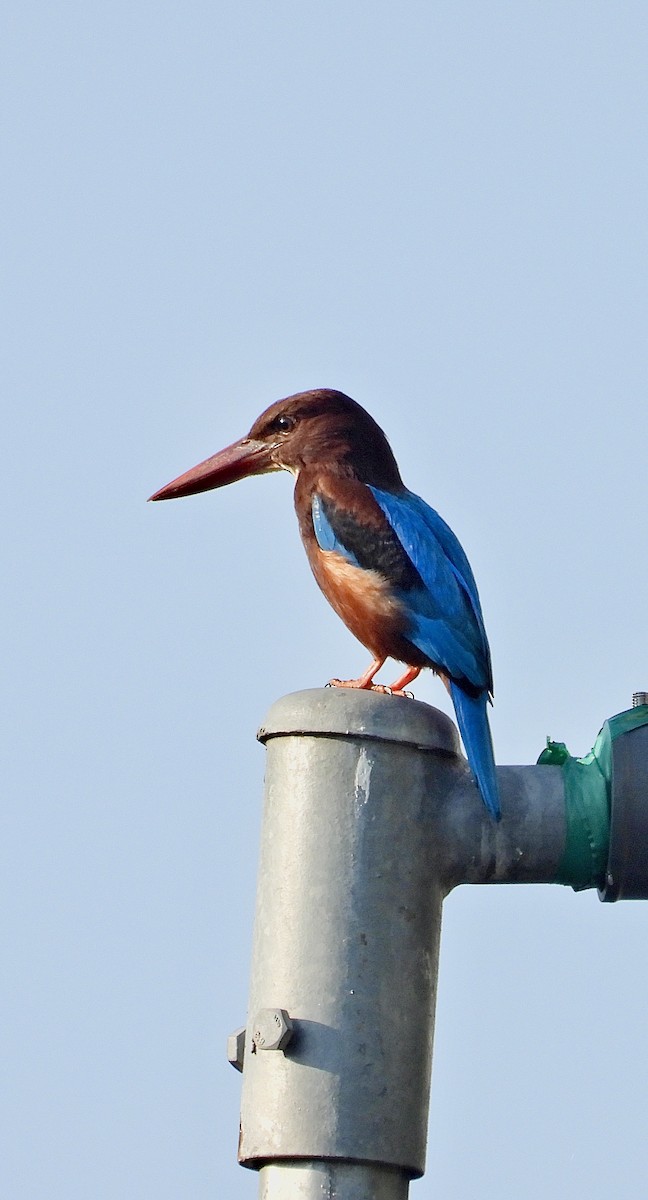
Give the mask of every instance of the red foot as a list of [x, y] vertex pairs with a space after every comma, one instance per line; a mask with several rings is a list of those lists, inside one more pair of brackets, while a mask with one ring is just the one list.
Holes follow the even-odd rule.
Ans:
[[373, 679], [376, 673], [380, 670], [384, 663], [385, 659], [375, 658], [363, 675], [356, 679], [346, 681], [335, 679], [329, 680], [329, 686], [342, 687], [366, 690], [381, 690], [381, 685], [373, 685]]
[[411, 667], [391, 686], [373, 683], [374, 676], [384, 664], [384, 659], [374, 659], [367, 671], [359, 678], [351, 680], [330, 679], [328, 686], [366, 690], [370, 690], [379, 694], [392, 695], [413, 699], [413, 693], [405, 690], [406, 685], [414, 680], [420, 672], [420, 668]]
[[413, 699], [413, 693], [404, 690], [408, 684], [414, 681], [420, 673], [421, 668], [409, 667], [391, 687], [392, 693], [396, 695], [402, 695]]
[[365, 685], [358, 680], [353, 680], [345, 681], [336, 679], [332, 679], [327, 682], [327, 687], [350, 688], [361, 690], [368, 690], [378, 694], [403, 697], [410, 699], [414, 699], [414, 693], [408, 690], [398, 689], [386, 685], [369, 683]]
[[381, 694], [393, 694], [392, 689], [386, 685], [376, 684], [370, 681], [365, 682], [364, 677], [353, 680], [347, 680], [333, 679], [329, 680], [327, 686], [334, 687], [361, 690], [367, 690]]

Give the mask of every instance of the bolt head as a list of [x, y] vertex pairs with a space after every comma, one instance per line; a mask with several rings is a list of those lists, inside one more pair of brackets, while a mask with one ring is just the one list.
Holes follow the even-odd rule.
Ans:
[[286, 1010], [278, 1008], [261, 1009], [255, 1020], [253, 1028], [253, 1040], [256, 1050], [285, 1050], [293, 1034], [293, 1024]]

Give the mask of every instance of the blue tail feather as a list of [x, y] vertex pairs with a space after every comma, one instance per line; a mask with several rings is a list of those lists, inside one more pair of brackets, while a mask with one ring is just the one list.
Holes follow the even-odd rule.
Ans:
[[487, 713], [487, 693], [483, 692], [476, 697], [471, 697], [451, 680], [450, 689], [458, 724], [470, 767], [474, 775], [484, 803], [489, 812], [496, 821], [500, 819], [500, 810], [499, 793], [492, 742]]

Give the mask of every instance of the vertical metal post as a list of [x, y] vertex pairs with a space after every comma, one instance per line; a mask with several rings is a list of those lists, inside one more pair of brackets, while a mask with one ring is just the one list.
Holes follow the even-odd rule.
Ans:
[[[340, 1200], [406, 1200], [409, 1179], [424, 1173], [443, 880], [436, 875], [435, 823], [428, 814], [449, 790], [458, 762], [458, 738], [452, 721], [436, 710], [401, 699], [319, 690], [288, 697], [276, 704], [259, 736], [267, 748], [266, 798], [255, 924], [249, 1018], [245, 1046], [239, 1158], [243, 1164], [260, 1170], [263, 1200], [313, 1199], [334, 1196]], [[286, 1013], [294, 1027], [286, 1049], [271, 1048], [265, 1032], [274, 1012], [280, 1025]]]

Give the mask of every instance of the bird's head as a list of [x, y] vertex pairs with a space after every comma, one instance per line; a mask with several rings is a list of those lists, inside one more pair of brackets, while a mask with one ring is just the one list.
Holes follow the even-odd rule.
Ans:
[[359, 479], [363, 482], [387, 489], [397, 490], [403, 487], [397, 465], [384, 433], [370, 415], [358, 404], [342, 393], [331, 389], [319, 389], [294, 395], [273, 404], [255, 421], [247, 435], [177, 478], [150, 497], [154, 501], [185, 496], [220, 487], [247, 476], [286, 470], [297, 476], [302, 469], [324, 470]]

